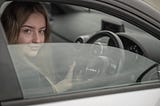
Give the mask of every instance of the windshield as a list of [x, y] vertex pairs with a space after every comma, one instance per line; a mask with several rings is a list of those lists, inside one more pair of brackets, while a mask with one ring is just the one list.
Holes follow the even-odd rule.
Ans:
[[[21, 87], [23, 92], [24, 98], [29, 98], [45, 96], [67, 93], [85, 91], [95, 89], [105, 88], [109, 88], [121, 86], [129, 86], [135, 84], [139, 84], [139, 82], [145, 82], [158, 79], [157, 72], [157, 67], [152, 67], [157, 63], [147, 58], [129, 51], [128, 51], [113, 47], [101, 45], [102, 44], [89, 44], [67, 43], [46, 43], [44, 44], [35, 44], [9, 45], [9, 51], [11, 55]], [[145, 76], [141, 75], [148, 70], [153, 74], [149, 74], [149, 76]], [[32, 51], [28, 55], [27, 51]]]

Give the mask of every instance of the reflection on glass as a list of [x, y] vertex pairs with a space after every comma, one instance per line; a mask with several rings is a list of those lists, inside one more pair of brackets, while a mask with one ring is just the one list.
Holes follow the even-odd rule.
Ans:
[[[117, 48], [106, 46], [101, 45], [70, 43], [46, 43], [44, 44], [37, 44], [31, 45], [25, 44], [21, 45], [10, 45], [8, 46], [16, 71], [25, 98], [41, 97], [42, 96], [56, 95], [60, 93], [69, 93], [77, 91], [78, 92], [84, 90], [86, 91], [92, 89], [100, 89], [101, 87], [105, 88], [131, 85], [136, 83], [137, 78], [145, 71], [151, 67], [155, 62], [142, 56], [129, 51], [127, 51]], [[153, 78], [152, 79], [148, 77], [153, 73], [157, 73], [157, 68], [153, 68], [149, 75], [147, 74], [142, 81], [157, 80], [157, 75]], [[120, 61], [122, 65], [120, 67]]]

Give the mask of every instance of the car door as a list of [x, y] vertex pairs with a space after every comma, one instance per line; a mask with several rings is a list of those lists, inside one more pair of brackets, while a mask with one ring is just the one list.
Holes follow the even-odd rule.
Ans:
[[[46, 8], [48, 12], [51, 29], [50, 43], [42, 44], [36, 44], [36, 46], [42, 46], [37, 57], [33, 59], [26, 56], [20, 48], [25, 48], [26, 45], [17, 44], [9, 45], [2, 25], [0, 25], [0, 64], [1, 68], [0, 81], [0, 105], [4, 106], [31, 105], [47, 106], [52, 105], [60, 105], [58, 106], [67, 105], [100, 105], [104, 106], [108, 105], [113, 106], [125, 105], [138, 106], [160, 106], [160, 91], [159, 87], [160, 83], [159, 67], [160, 59], [159, 55], [160, 51], [158, 48], [160, 47], [159, 39], [160, 27], [159, 18], [157, 18], [160, 14], [152, 8], [136, 0], [128, 1], [124, 1], [120, 0], [116, 1], [106, 0], [99, 1], [81, 0], [50, 0], [41, 2]], [[119, 46], [119, 39], [123, 46], [124, 47]], [[0, 1], [1, 5], [6, 1]], [[151, 13], [147, 15], [146, 10]]]

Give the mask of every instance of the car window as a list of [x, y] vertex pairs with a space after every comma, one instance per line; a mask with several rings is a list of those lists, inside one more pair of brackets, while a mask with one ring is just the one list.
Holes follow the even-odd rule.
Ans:
[[[42, 96], [55, 95], [63, 93], [79, 92], [81, 91], [94, 89], [105, 88], [110, 88], [124, 86], [131, 86], [134, 84], [138, 84], [138, 79], [141, 74], [155, 64], [155, 62], [140, 55], [130, 52], [111, 47], [107, 46], [102, 46], [89, 44], [85, 44], [59, 43], [48, 44], [22, 45], [9, 45], [9, 49], [18, 77], [25, 98], [40, 97]], [[153, 73], [151, 75], [146, 77], [142, 76], [142, 80], [139, 82], [147, 81], [158, 80], [157, 72], [157, 68], [155, 67], [149, 70]], [[32, 47], [38, 47], [40, 49], [35, 57], [29, 57], [26, 53], [26, 49]], [[26, 48], [24, 51], [19, 48]]]
[[[160, 42], [150, 34], [139, 28], [121, 19], [111, 15], [86, 7], [63, 4], [49, 3], [48, 2], [43, 4], [48, 12], [50, 25], [51, 26], [50, 41], [49, 43], [31, 44], [16, 44], [8, 45], [9, 52], [21, 87], [24, 98], [31, 98], [51, 96], [59, 95], [64, 94], [69, 94], [80, 93], [84, 91], [88, 92], [92, 90], [105, 89], [113, 89], [125, 87], [130, 87], [134, 85], [142, 85], [147, 83], [158, 82], [160, 78], [159, 73], [159, 65], [160, 61], [159, 52]], [[31, 52], [28, 54], [26, 53]]]

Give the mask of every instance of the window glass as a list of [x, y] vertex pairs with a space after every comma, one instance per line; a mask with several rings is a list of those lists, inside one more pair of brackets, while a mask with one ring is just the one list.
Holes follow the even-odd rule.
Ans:
[[[134, 84], [138, 84], [137, 80], [142, 73], [150, 68], [155, 62], [140, 55], [109, 46], [103, 46], [88, 44], [56, 43], [45, 44], [19, 45], [8, 45], [9, 49], [22, 89], [25, 98], [37, 97], [44, 96], [53, 95], [61, 93], [69, 93], [77, 91], [77, 92], [95, 89], [106, 88], [121, 86], [130, 86]], [[141, 79], [145, 81], [143, 82], [154, 80], [158, 80], [157, 71], [156, 67], [152, 69], [152, 74], [144, 79], [142, 75]], [[32, 52], [32, 55], [27, 53], [32, 46], [38, 48], [38, 52]]]

